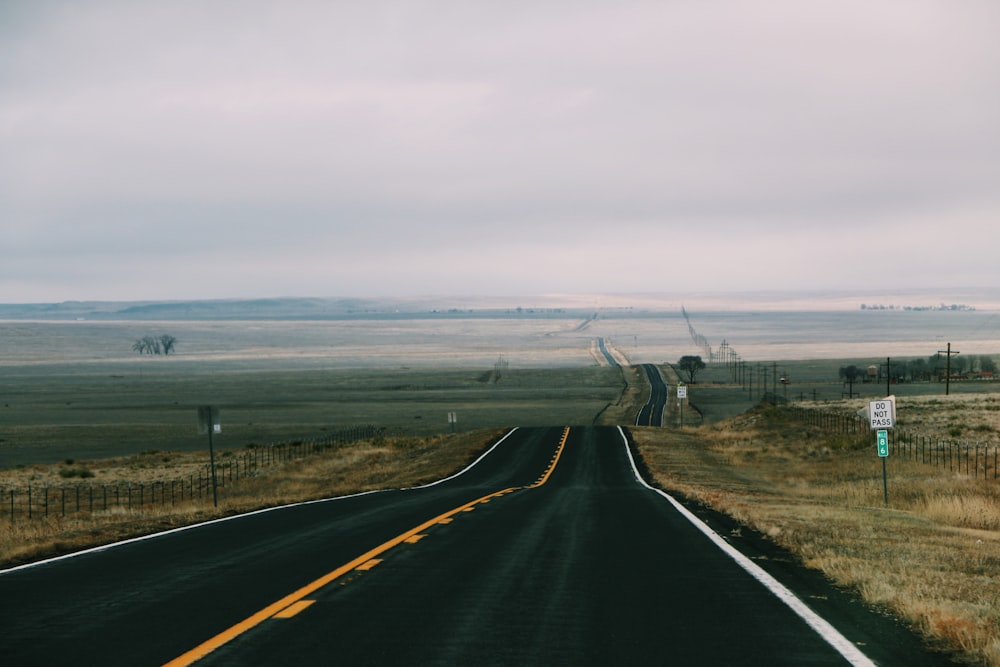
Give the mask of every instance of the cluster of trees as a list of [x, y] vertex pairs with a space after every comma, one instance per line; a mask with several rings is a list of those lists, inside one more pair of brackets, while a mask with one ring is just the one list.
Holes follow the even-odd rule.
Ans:
[[[937, 380], [945, 375], [947, 364], [946, 355], [936, 354], [926, 359], [916, 359], [905, 361], [889, 361], [889, 379], [897, 382]], [[996, 373], [998, 368], [993, 358], [985, 355], [979, 356], [972, 355], [966, 356], [953, 354], [950, 363], [951, 375], [966, 375], [979, 372]], [[845, 382], [885, 380], [886, 376], [885, 363], [877, 366], [876, 376], [871, 376], [867, 367], [861, 367], [853, 365], [844, 366], [839, 369], [839, 377]]]
[[942, 303], [936, 306], [903, 306], [876, 304], [861, 304], [861, 310], [893, 310], [916, 311], [975, 311], [974, 307], [963, 304], [955, 304], [947, 305]]
[[167, 355], [171, 354], [174, 350], [177, 340], [174, 336], [164, 334], [159, 336], [146, 336], [135, 341], [132, 347], [133, 350], [140, 354], [158, 355], [162, 354]]

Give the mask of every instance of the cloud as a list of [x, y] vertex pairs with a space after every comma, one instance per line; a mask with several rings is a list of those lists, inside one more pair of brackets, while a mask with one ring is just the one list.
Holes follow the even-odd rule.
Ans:
[[[573, 284], [619, 292], [650, 281], [631, 272], [705, 273], [692, 257], [730, 257], [700, 283], [772, 288], [806, 279], [818, 287], [868, 280], [822, 254], [867, 255], [871, 235], [894, 229], [890, 281], [926, 280], [908, 264], [931, 266], [942, 251], [933, 239], [943, 223], [954, 238], [988, 236], [1000, 207], [995, 175], [1000, 172], [1000, 49], [992, 33], [1000, 8], [990, 1], [704, 2], [393, 2], [96, 2], [83, 5], [43, 0], [6, 3], [0, 11], [0, 202], [0, 300], [102, 297], [164, 288], [121, 272], [100, 282], [86, 269], [93, 261], [114, 274], [111, 257], [142, 258], [142, 266], [183, 267], [192, 285], [174, 282], [179, 297], [210, 280], [235, 293], [317, 294], [325, 271], [336, 291], [370, 289], [443, 292], [456, 285], [495, 292], [514, 285], [571, 291]], [[781, 271], [760, 264], [748, 273], [734, 259], [750, 251], [784, 257]], [[988, 268], [964, 269], [942, 279], [988, 283]], [[510, 266], [487, 259], [500, 246], [526, 258]], [[988, 243], [962, 252], [978, 264]], [[213, 268], [224, 266], [233, 280], [214, 281]], [[796, 263], [809, 247], [818, 257]]]

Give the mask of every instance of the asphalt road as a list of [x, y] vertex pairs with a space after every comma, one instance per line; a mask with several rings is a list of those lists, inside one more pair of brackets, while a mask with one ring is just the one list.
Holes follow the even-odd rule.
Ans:
[[[944, 664], [923, 652], [914, 637], [857, 605], [835, 612], [842, 636], [787, 591], [770, 592], [764, 572], [752, 577], [718, 536], [711, 539], [665, 496], [637, 482], [622, 432], [615, 428], [516, 429], [467, 472], [435, 486], [318, 502], [209, 524], [37, 566], [0, 573], [0, 665], [158, 665], [162, 664], [249, 665], [261, 664], [432, 665], [823, 665], [874, 664], [855, 648], [858, 643], [880, 664], [919, 665]], [[830, 608], [833, 598], [809, 593]]]
[[667, 387], [658, 368], [653, 364], [642, 364], [641, 367], [645, 372], [650, 385], [650, 395], [648, 401], [640, 410], [636, 419], [636, 426], [663, 426], [663, 420], [668, 394]]

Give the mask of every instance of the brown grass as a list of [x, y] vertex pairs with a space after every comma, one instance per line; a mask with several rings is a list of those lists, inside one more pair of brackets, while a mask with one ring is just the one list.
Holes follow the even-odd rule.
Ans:
[[[941, 468], [889, 458], [888, 473], [889, 505], [884, 504], [880, 463], [866, 434], [859, 437], [831, 436], [815, 428], [790, 421], [780, 408], [769, 408], [715, 425], [671, 433], [662, 429], [637, 429], [635, 434], [645, 461], [660, 485], [703, 502], [734, 517], [800, 556], [805, 565], [824, 571], [836, 583], [854, 588], [868, 601], [886, 608], [924, 632], [931, 640], [957, 650], [975, 664], [1000, 665], [1000, 538], [1000, 486], [994, 481], [973, 480]], [[986, 402], [973, 400], [968, 403], [977, 412]], [[986, 419], [976, 413], [965, 418]]]
[[[227, 485], [219, 491], [219, 506], [214, 508], [211, 497], [170, 505], [149, 505], [131, 510], [115, 507], [105, 511], [72, 513], [28, 520], [21, 517], [0, 527], [0, 566], [22, 563], [210, 519], [283, 504], [385, 488], [413, 486], [446, 477], [462, 467], [502, 433], [499, 429], [423, 437], [376, 438], [343, 445], [324, 454], [313, 455], [259, 470], [258, 474]], [[113, 483], [119, 480], [145, 483], [183, 478], [205, 465], [205, 454], [158, 452], [106, 460], [32, 466], [0, 472], [0, 484], [61, 484], [67, 482], [58, 472], [69, 467], [93, 470], [95, 483]], [[232, 453], [221, 452], [217, 460], [224, 460]]]

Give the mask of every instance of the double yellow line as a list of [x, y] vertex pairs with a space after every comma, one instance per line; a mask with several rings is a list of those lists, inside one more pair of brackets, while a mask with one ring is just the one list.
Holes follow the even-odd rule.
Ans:
[[536, 488], [546, 483], [559, 460], [569, 435], [568, 426], [563, 432], [559, 445], [548, 467], [535, 483], [527, 487], [512, 487], [492, 493], [455, 508], [385, 542], [259, 611], [180, 656], [166, 663], [163, 667], [183, 667], [194, 663], [229, 642], [271, 618], [290, 618], [313, 603], [305, 598], [347, 573], [357, 569], [369, 569], [379, 562], [377, 557], [399, 544], [416, 541], [423, 537], [423, 532], [436, 525], [450, 523], [455, 515], [473, 510], [477, 504], [488, 502], [522, 488]]

